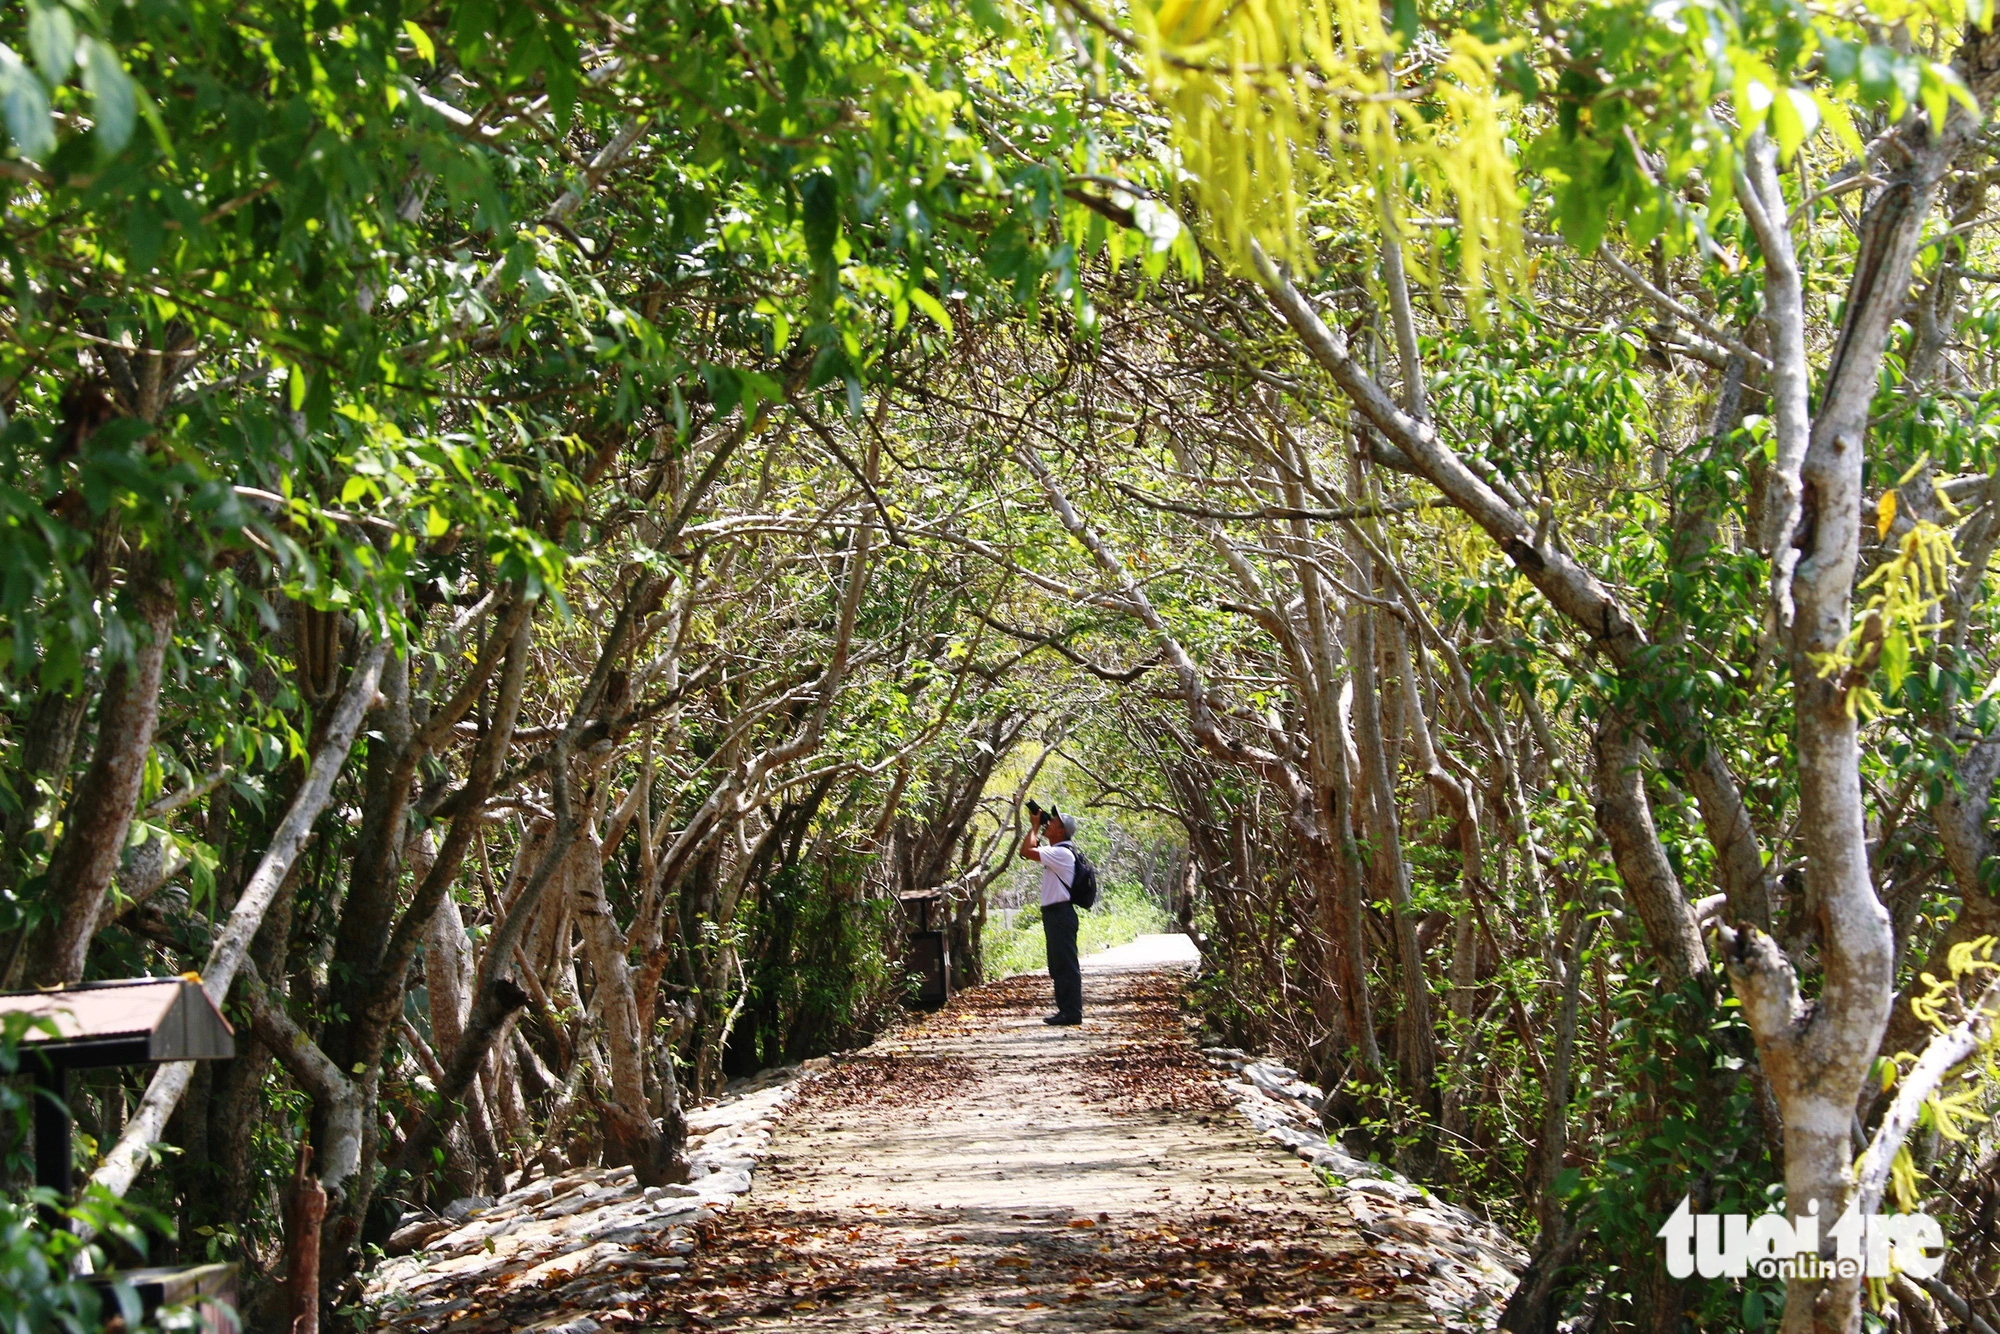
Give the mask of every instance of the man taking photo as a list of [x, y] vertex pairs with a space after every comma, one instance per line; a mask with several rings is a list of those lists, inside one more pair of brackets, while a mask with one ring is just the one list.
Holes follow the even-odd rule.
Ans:
[[1043, 1020], [1050, 1026], [1074, 1026], [1082, 1023], [1083, 996], [1078, 951], [1078, 917], [1071, 891], [1076, 875], [1078, 857], [1071, 843], [1076, 831], [1076, 818], [1051, 809], [1044, 812], [1031, 801], [1028, 808], [1033, 819], [1020, 851], [1020, 857], [1038, 862], [1041, 866], [1040, 899], [1048, 966], [1058, 1012]]

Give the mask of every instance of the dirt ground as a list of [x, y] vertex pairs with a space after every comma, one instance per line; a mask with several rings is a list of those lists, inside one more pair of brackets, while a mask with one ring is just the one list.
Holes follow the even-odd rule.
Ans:
[[1047, 979], [1022, 977], [963, 994], [944, 1010], [820, 1074], [791, 1104], [757, 1168], [752, 1189], [733, 1211], [700, 1224], [701, 1242], [671, 1292], [655, 1295], [656, 1327], [864, 1331], [981, 1330], [1439, 1329], [1394, 1262], [1370, 1249], [1305, 1165], [1256, 1135], [1231, 1108], [1190, 1039], [1178, 1005], [1185, 975], [1176, 969], [1099, 967], [1087, 972], [1088, 1022], [1079, 1029], [1046, 1028]]

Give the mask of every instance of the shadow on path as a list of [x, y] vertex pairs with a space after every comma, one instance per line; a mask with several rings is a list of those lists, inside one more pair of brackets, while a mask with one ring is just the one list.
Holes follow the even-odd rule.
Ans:
[[731, 1212], [701, 1224], [701, 1244], [655, 1327], [827, 1330], [1200, 1330], [1253, 1327], [1327, 1330], [1440, 1328], [1388, 1260], [1369, 1249], [1304, 1165], [1282, 1155], [1240, 1121], [1190, 1040], [1178, 1006], [1185, 979], [1172, 938], [1153, 938], [1087, 961], [1087, 1024], [1077, 1029], [1046, 1028], [1047, 979], [1024, 976], [980, 988], [826, 1071], [805, 1087], [785, 1115], [747, 1197]]

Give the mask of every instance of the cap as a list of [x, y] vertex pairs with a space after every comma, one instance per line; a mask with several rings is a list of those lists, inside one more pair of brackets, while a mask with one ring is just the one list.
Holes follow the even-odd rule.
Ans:
[[1063, 827], [1066, 839], [1073, 838], [1076, 832], [1077, 821], [1075, 816], [1069, 813], [1053, 812], [1054, 816]]

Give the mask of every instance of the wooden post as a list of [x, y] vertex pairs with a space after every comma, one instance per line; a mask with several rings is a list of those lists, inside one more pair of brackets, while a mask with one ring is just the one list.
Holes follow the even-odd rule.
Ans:
[[322, 1225], [327, 1207], [326, 1192], [319, 1179], [308, 1170], [312, 1153], [310, 1145], [303, 1145], [301, 1150], [287, 1230], [289, 1256], [288, 1287], [292, 1334], [319, 1334], [319, 1263]]
[[35, 1074], [36, 1091], [33, 1108], [34, 1152], [37, 1185], [53, 1192], [56, 1198], [54, 1205], [43, 1205], [40, 1210], [44, 1227], [52, 1232], [66, 1225], [61, 1209], [70, 1203], [72, 1194], [72, 1120], [68, 1105], [67, 1067], [55, 1056], [45, 1055]]

